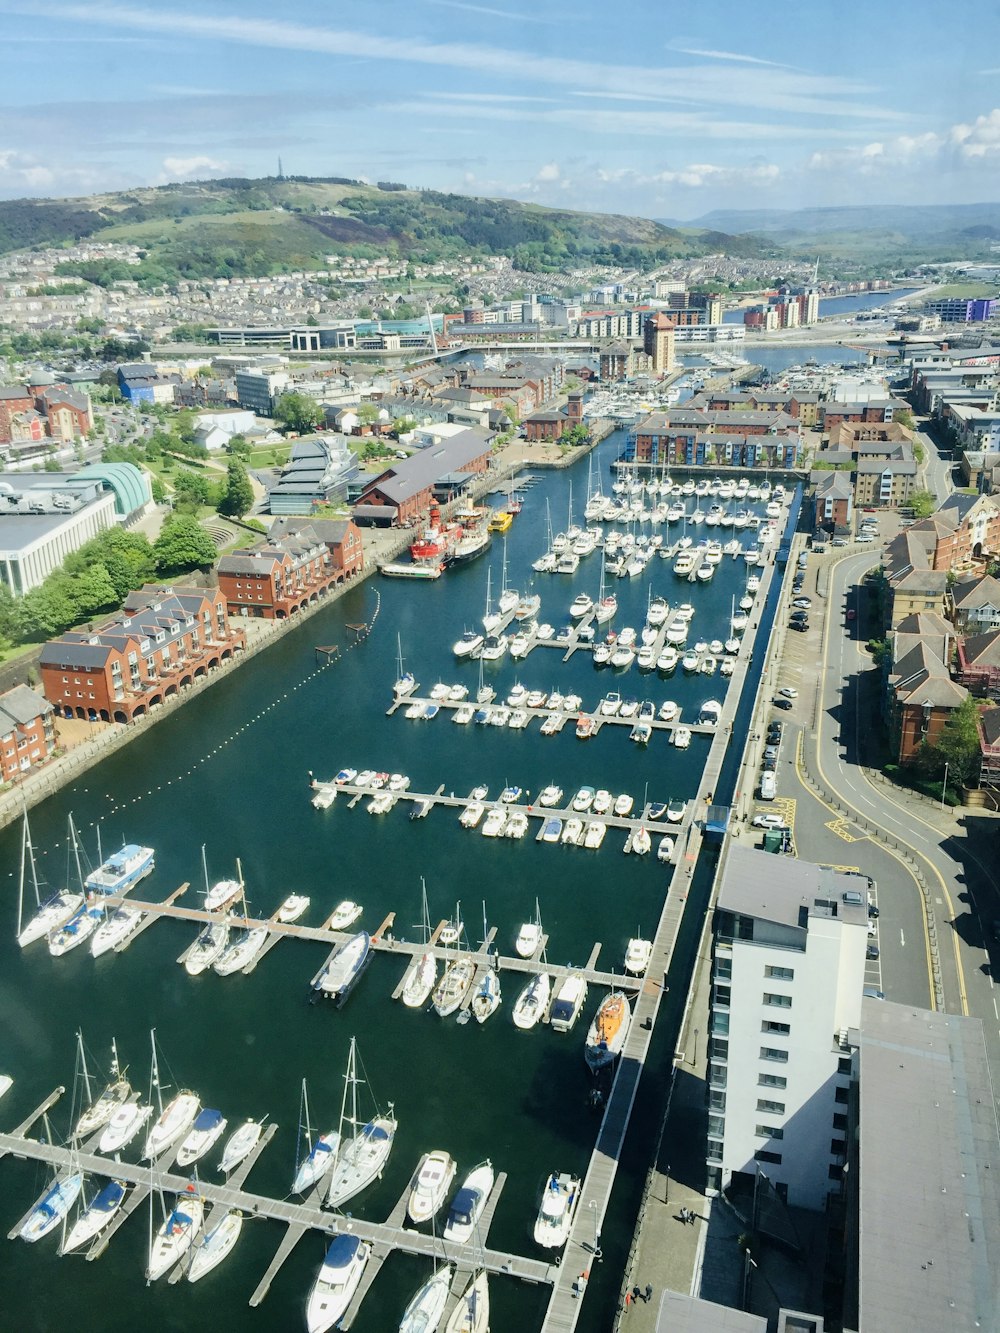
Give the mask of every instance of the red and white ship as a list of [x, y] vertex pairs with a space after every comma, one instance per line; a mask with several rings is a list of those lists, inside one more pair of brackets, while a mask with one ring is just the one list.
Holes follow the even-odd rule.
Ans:
[[452, 548], [462, 534], [461, 524], [448, 522], [442, 525], [440, 508], [434, 504], [430, 510], [428, 524], [410, 546], [410, 556], [414, 563], [441, 565], [449, 555]]

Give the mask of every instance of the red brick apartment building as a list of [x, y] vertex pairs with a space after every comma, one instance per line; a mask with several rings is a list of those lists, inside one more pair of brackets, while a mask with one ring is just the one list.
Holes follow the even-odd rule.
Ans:
[[246, 633], [228, 620], [224, 595], [219, 589], [147, 586], [131, 595], [121, 613], [101, 629], [90, 634], [69, 632], [47, 643], [42, 650], [40, 664], [44, 694], [60, 715], [95, 721], [131, 722], [245, 649]]
[[6, 784], [48, 758], [56, 744], [52, 704], [26, 685], [19, 685], [0, 695], [0, 780]]
[[[313, 524], [304, 519], [294, 529], [286, 522], [275, 536], [260, 545], [240, 550], [220, 559], [218, 567], [219, 586], [225, 598], [229, 614], [270, 619], [285, 619], [324, 596], [331, 588], [357, 575], [363, 568], [363, 550], [360, 532], [352, 521], [320, 521]], [[272, 533], [280, 526], [275, 523]]]

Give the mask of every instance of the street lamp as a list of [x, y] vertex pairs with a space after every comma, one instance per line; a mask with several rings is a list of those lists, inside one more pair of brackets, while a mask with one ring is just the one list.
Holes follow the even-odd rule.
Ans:
[[941, 811], [943, 811], [945, 806], [945, 799], [949, 766], [949, 764], [946, 760], [944, 771], [944, 774], [940, 804]]
[[696, 1065], [697, 1061], [698, 1039], [699, 1035], [699, 1028], [694, 1028], [693, 1037], [694, 1035], [693, 1051], [691, 1063], [693, 1068]]
[[600, 1233], [598, 1203], [597, 1199], [591, 1199], [588, 1203], [588, 1210], [594, 1210], [594, 1231], [593, 1254], [595, 1259], [599, 1260], [603, 1257], [599, 1243]]

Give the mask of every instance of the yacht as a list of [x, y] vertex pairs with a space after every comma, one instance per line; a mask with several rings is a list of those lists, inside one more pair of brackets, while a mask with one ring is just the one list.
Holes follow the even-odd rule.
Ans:
[[565, 1173], [553, 1173], [546, 1181], [538, 1214], [534, 1226], [534, 1239], [537, 1244], [546, 1248], [560, 1248], [567, 1242], [580, 1196], [580, 1179]]
[[424, 1005], [430, 996], [437, 982], [437, 960], [433, 950], [428, 950], [415, 958], [406, 973], [401, 994], [404, 1005], [411, 1008], [418, 1008]]
[[688, 749], [691, 743], [692, 735], [691, 729], [686, 726], [681, 725], [676, 727], [672, 733], [671, 739], [674, 746], [680, 749]]
[[196, 1282], [206, 1275], [221, 1263], [233, 1249], [241, 1233], [244, 1217], [243, 1213], [236, 1208], [226, 1211], [219, 1222], [196, 1243], [193, 1257], [187, 1275], [190, 1282]]
[[543, 788], [538, 797], [538, 804], [543, 807], [557, 807], [563, 798], [563, 788], [553, 784]]
[[634, 830], [631, 836], [630, 847], [631, 852], [640, 855], [645, 855], [649, 852], [651, 845], [651, 838], [649, 832], [644, 826], [641, 826]]
[[399, 1333], [431, 1333], [438, 1329], [449, 1297], [453, 1272], [450, 1264], [436, 1270], [418, 1290], [407, 1306], [399, 1326]]
[[339, 903], [326, 923], [325, 928], [331, 931], [341, 931], [345, 930], [355, 923], [363, 913], [363, 906], [351, 900], [344, 900]]
[[279, 908], [275, 918], [280, 922], [286, 924], [291, 923], [299, 919], [309, 907], [311, 899], [307, 896], [292, 894], [285, 899]]
[[93, 1099], [90, 1093], [90, 1080], [85, 1061], [82, 1033], [77, 1033], [80, 1064], [89, 1101], [87, 1108], [81, 1112], [71, 1137], [80, 1138], [93, 1133], [107, 1124], [118, 1109], [129, 1100], [132, 1090], [119, 1065], [116, 1044], [112, 1041], [112, 1055], [109, 1081], [97, 1097]]
[[482, 978], [472, 998], [470, 1006], [473, 1016], [481, 1026], [497, 1009], [501, 1002], [501, 991], [498, 973], [494, 970], [488, 970]]
[[152, 848], [126, 843], [121, 849], [106, 860], [84, 880], [84, 887], [88, 892], [119, 896], [126, 894], [143, 878], [153, 870], [155, 853]]
[[199, 1112], [189, 1133], [182, 1143], [177, 1155], [176, 1162], [179, 1167], [185, 1167], [194, 1163], [206, 1154], [222, 1136], [228, 1124], [227, 1119], [217, 1110], [205, 1108]]
[[[84, 895], [80, 892], [72, 892], [68, 889], [59, 890], [43, 901], [40, 895], [33, 850], [26, 811], [22, 831], [17, 933], [19, 947], [23, 948], [65, 925], [84, 904]], [[29, 867], [35, 900], [35, 913], [25, 922], [23, 917], [25, 872]]]
[[178, 1195], [174, 1207], [153, 1236], [146, 1273], [147, 1282], [155, 1281], [182, 1258], [191, 1247], [203, 1221], [204, 1211], [204, 1202], [195, 1192]]
[[110, 1224], [125, 1198], [128, 1185], [124, 1181], [112, 1179], [95, 1195], [85, 1210], [66, 1234], [57, 1253], [61, 1255], [71, 1253], [93, 1239]]
[[626, 818], [630, 815], [634, 805], [634, 798], [625, 792], [615, 798], [613, 809], [614, 815], [619, 818]]
[[587, 822], [584, 834], [584, 847], [588, 849], [599, 849], [604, 839], [607, 825], [601, 820]]
[[221, 956], [212, 966], [217, 975], [223, 976], [244, 970], [261, 952], [269, 937], [269, 927], [261, 925], [252, 929], [246, 929], [238, 939], [228, 945]]
[[465, 1243], [470, 1240], [484, 1211], [495, 1181], [495, 1174], [491, 1162], [487, 1160], [473, 1169], [463, 1181], [451, 1204], [442, 1237], [446, 1242]]
[[263, 1123], [249, 1119], [230, 1136], [224, 1147], [218, 1169], [226, 1175], [235, 1169], [250, 1153], [257, 1145], [263, 1131]]
[[430, 1221], [442, 1207], [457, 1170], [457, 1164], [445, 1150], [435, 1150], [424, 1155], [419, 1164], [412, 1183], [407, 1206], [407, 1216], [418, 1225]]
[[[356, 1041], [351, 1037], [340, 1123], [340, 1141], [331, 1173], [325, 1203], [327, 1207], [338, 1208], [362, 1191], [375, 1179], [381, 1175], [390, 1154], [397, 1126], [390, 1103], [385, 1116], [377, 1114], [363, 1125], [358, 1116], [357, 1089], [360, 1081], [356, 1074]], [[350, 1109], [348, 1113], [348, 1094], [350, 1098]]]
[[523, 1030], [530, 1030], [539, 1020], [544, 1018], [551, 994], [551, 979], [547, 972], [536, 973], [523, 989], [513, 1007], [512, 1018], [515, 1026]]
[[440, 1017], [448, 1017], [458, 1010], [472, 985], [476, 968], [474, 960], [468, 956], [454, 960], [448, 967], [433, 993], [432, 1000], [433, 1007]]
[[522, 924], [515, 942], [515, 951], [520, 957], [527, 958], [533, 957], [540, 945], [542, 937], [542, 930], [538, 900], [536, 897], [535, 906], [535, 914], [533, 919]]
[[661, 861], [669, 863], [672, 858], [675, 845], [674, 840], [670, 835], [665, 835], [660, 838], [657, 851], [657, 859]]
[[104, 913], [101, 907], [86, 905], [80, 907], [65, 924], [48, 935], [48, 945], [50, 954], [55, 957], [61, 956], [82, 944], [94, 933], [104, 919]]
[[624, 967], [626, 971], [633, 975], [643, 975], [647, 969], [652, 955], [652, 942], [640, 937], [634, 937], [629, 939], [625, 956]]
[[473, 1277], [451, 1314], [445, 1329], [445, 1333], [489, 1333], [489, 1299], [487, 1274], [485, 1270], [479, 1270]]
[[308, 1299], [306, 1313], [307, 1333], [324, 1333], [338, 1323], [346, 1311], [359, 1284], [371, 1253], [371, 1245], [352, 1234], [338, 1234], [331, 1242]]
[[18, 1233], [21, 1239], [30, 1243], [36, 1242], [48, 1234], [63, 1222], [81, 1192], [83, 1185], [83, 1174], [77, 1170], [54, 1183], [25, 1220]]
[[554, 1031], [567, 1032], [573, 1028], [586, 1001], [588, 989], [586, 979], [581, 975], [571, 974], [561, 980], [553, 996], [549, 1021]]
[[367, 931], [359, 931], [335, 948], [314, 986], [314, 992], [335, 1000], [338, 1006], [345, 1002], [354, 986], [371, 960], [371, 938]]
[[473, 656], [482, 648], [485, 636], [474, 630], [466, 630], [460, 639], [453, 644], [453, 653], [457, 658], [462, 659]]
[[198, 975], [214, 965], [222, 956], [228, 946], [230, 933], [230, 923], [228, 917], [211, 922], [205, 925], [184, 956], [185, 971], [192, 976]]
[[196, 1094], [182, 1091], [175, 1096], [161, 1112], [148, 1134], [142, 1155], [144, 1159], [155, 1159], [185, 1136], [194, 1123], [200, 1109], [200, 1100]]
[[133, 1140], [152, 1115], [153, 1107], [130, 1101], [121, 1106], [112, 1116], [100, 1138], [97, 1150], [100, 1154], [108, 1156], [117, 1154]]
[[628, 999], [623, 993], [612, 991], [603, 1000], [588, 1031], [584, 1053], [587, 1066], [595, 1074], [613, 1063], [621, 1053], [628, 1033], [631, 1021], [631, 1010]]

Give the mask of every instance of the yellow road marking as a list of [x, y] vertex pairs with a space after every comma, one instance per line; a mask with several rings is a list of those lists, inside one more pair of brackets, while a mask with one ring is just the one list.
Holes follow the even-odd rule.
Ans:
[[846, 842], [851, 843], [861, 840], [848, 831], [850, 827], [849, 821], [843, 818], [837, 818], [837, 819], [826, 821], [825, 826], [829, 829], [837, 836]]

